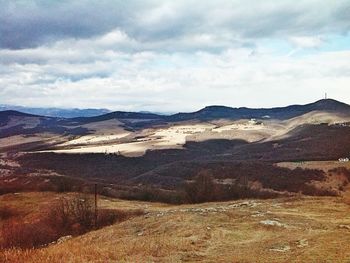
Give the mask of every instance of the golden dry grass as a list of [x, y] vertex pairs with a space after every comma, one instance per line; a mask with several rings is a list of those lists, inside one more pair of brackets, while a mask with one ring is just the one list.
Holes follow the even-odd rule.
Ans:
[[[99, 199], [102, 206], [112, 208], [144, 208], [148, 214], [77, 237], [62, 243], [35, 250], [8, 250], [0, 252], [0, 262], [133, 262], [347, 262], [350, 258], [350, 206], [344, 202], [343, 198], [326, 197], [306, 198], [299, 198], [264, 200], [255, 200], [194, 205], [171, 206], [153, 203], [123, 201], [104, 198]], [[267, 220], [278, 222], [283, 226], [271, 226], [260, 223]], [[25, 195], [37, 195], [33, 193]]]
[[[277, 166], [292, 169], [298, 168], [309, 169], [320, 169], [326, 172], [329, 170], [340, 167], [344, 167], [348, 169], [350, 169], [350, 162], [339, 162], [338, 160], [334, 160], [332, 161], [315, 161], [295, 162], [281, 162], [276, 164]], [[346, 157], [348, 156], [343, 156]]]

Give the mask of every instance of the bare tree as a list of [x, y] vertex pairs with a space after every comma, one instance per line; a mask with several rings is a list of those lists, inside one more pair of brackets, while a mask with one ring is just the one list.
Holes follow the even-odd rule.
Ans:
[[194, 181], [195, 182], [187, 183], [185, 186], [185, 191], [187, 194], [189, 201], [193, 203], [198, 203], [202, 202], [213, 201], [214, 198], [215, 200], [215, 196], [217, 193], [217, 188], [211, 173], [209, 170], [202, 170], [195, 176]]
[[51, 222], [56, 225], [55, 227], [59, 228], [67, 232], [71, 232], [74, 230], [78, 233], [84, 232], [91, 228], [94, 224], [94, 212], [93, 199], [86, 195], [79, 195], [73, 198], [61, 198], [57, 204], [52, 210], [50, 216]]

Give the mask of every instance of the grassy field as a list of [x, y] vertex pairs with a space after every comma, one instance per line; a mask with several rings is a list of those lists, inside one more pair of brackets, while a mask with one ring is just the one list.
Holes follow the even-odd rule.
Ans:
[[[0, 262], [348, 262], [350, 258], [350, 199], [346, 197], [300, 197], [269, 200], [249, 200], [230, 202], [174, 206], [155, 203], [124, 201], [101, 197], [99, 201], [101, 207], [107, 208], [130, 209], [145, 209], [145, 215], [73, 238], [60, 244], [54, 244], [41, 249], [27, 250], [12, 249], [0, 251]], [[0, 198], [1, 204], [5, 201], [12, 205], [27, 203], [23, 208], [29, 210], [44, 206], [60, 195], [49, 193], [26, 193], [14, 195], [5, 195]]]

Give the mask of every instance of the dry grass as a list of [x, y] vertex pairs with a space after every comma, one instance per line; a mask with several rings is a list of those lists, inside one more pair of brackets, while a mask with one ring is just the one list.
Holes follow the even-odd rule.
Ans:
[[[244, 201], [175, 206], [124, 201], [109, 199], [100, 199], [105, 208], [136, 208], [143, 207], [149, 213], [144, 216], [135, 218], [74, 238], [63, 243], [36, 250], [8, 250], [0, 252], [0, 262], [200, 262], [346, 262], [350, 257], [350, 220], [349, 216], [350, 207], [342, 198], [328, 197], [280, 199], [257, 201]], [[273, 226], [263, 225], [260, 221], [271, 220], [280, 222], [283, 226]], [[288, 249], [284, 252], [275, 251], [276, 249]]]
[[[297, 167], [304, 169], [319, 169], [324, 171], [327, 172], [332, 169], [342, 167], [346, 167], [344, 168], [350, 169], [350, 162], [340, 162], [338, 160], [334, 161], [314, 161], [294, 162], [283, 162], [277, 163], [277, 166], [292, 169], [299, 168]], [[343, 156], [346, 157], [348, 156]]]

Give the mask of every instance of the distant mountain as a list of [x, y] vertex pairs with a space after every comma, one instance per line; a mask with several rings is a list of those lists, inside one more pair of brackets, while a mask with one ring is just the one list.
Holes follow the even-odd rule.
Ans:
[[163, 115], [145, 112], [126, 112], [118, 111], [105, 114], [100, 116], [81, 118], [76, 118], [73, 120], [86, 123], [91, 122], [102, 121], [112, 119], [131, 119], [158, 122], [173, 122], [191, 120], [202, 120], [202, 121], [218, 119], [229, 119], [233, 120], [246, 119], [274, 119], [283, 120], [293, 118], [313, 111], [334, 112], [342, 114], [350, 114], [350, 105], [331, 99], [325, 99], [304, 105], [293, 105], [284, 107], [268, 108], [247, 108], [245, 107], [235, 108], [223, 106], [208, 106], [196, 112], [184, 113], [179, 113], [171, 115]]
[[0, 119], [3, 118], [11, 116], [24, 117], [32, 117], [32, 116], [36, 117], [38, 116], [26, 113], [13, 110], [3, 110], [5, 111], [0, 111]]
[[130, 112], [117, 111], [109, 113], [98, 116], [90, 117], [84, 117], [72, 118], [72, 120], [84, 123], [96, 122], [114, 119], [119, 119], [140, 120], [160, 120], [165, 118], [168, 116], [150, 113], [134, 112]]
[[50, 108], [35, 108], [19, 106], [7, 105], [0, 105], [0, 111], [13, 110], [36, 115], [54, 117], [66, 118], [85, 117], [89, 117], [101, 115], [105, 114], [110, 112], [110, 110], [104, 109], [75, 109], [77, 108], [72, 109]]
[[[221, 106], [208, 106], [196, 112], [188, 113], [179, 113], [171, 115], [161, 115], [152, 113], [132, 112], [127, 112], [117, 111], [91, 117], [77, 117], [73, 118], [61, 117], [46, 117], [54, 114], [47, 115], [48, 111], [42, 110], [42, 114], [36, 115], [10, 110], [0, 112], [0, 124], [4, 127], [0, 130], [0, 134], [9, 134], [14, 131], [14, 127], [16, 127], [16, 134], [20, 134], [22, 131], [21, 125], [17, 118], [17, 124], [13, 124], [10, 130], [5, 132], [4, 128], [11, 117], [17, 117], [22, 116], [23, 123], [27, 123], [23, 119], [30, 117], [36, 117], [40, 120], [40, 124], [36, 127], [35, 131], [40, 132], [41, 130], [50, 131], [55, 131], [61, 133], [72, 133], [76, 134], [78, 130], [72, 129], [84, 124], [97, 122], [116, 119], [122, 123], [126, 129], [140, 129], [166, 123], [195, 120], [204, 121], [208, 121], [216, 119], [228, 119], [232, 120], [247, 119], [271, 119], [284, 120], [299, 116], [313, 111], [330, 112], [341, 114], [350, 115], [350, 105], [331, 99], [327, 99], [304, 105], [293, 105], [285, 107], [271, 108], [266, 109], [236, 108]], [[90, 114], [107, 111], [90, 109], [84, 110], [74, 109], [72, 110], [64, 110], [58, 115], [63, 116]], [[57, 109], [57, 114], [60, 112]]]
[[287, 119], [302, 115], [312, 111], [321, 111], [342, 113], [346, 114], [350, 114], [350, 105], [335, 100], [329, 99], [323, 99], [310, 104], [302, 105], [293, 105], [285, 107], [269, 108], [264, 108], [256, 109], [243, 107], [239, 108], [234, 108], [223, 106], [209, 106], [202, 109], [196, 112], [190, 113], [180, 113], [172, 115], [167, 118], [170, 121], [193, 120], [191, 119], [204, 120], [208, 120], [224, 118], [231, 119], [249, 119], [253, 118], [260, 119], [264, 119], [268, 118], [275, 119], [281, 119], [279, 120]]
[[10, 119], [10, 117], [21, 117], [25, 118], [28, 117], [32, 117], [32, 115], [25, 113], [20, 112], [11, 110], [6, 110], [4, 111], [0, 111], [0, 128], [1, 130], [1, 126], [5, 126], [8, 122]]
[[80, 123], [75, 122], [70, 119], [53, 117], [41, 116], [30, 114], [12, 110], [7, 110], [5, 111], [0, 111], [0, 138], [4, 138], [9, 136], [20, 135], [30, 135], [44, 133], [63, 134], [80, 135], [87, 134], [88, 130], [80, 126], [79, 127]]
[[122, 119], [150, 121], [163, 121], [172, 122], [190, 120], [210, 120], [224, 118], [235, 120], [242, 119], [249, 119], [253, 118], [258, 119], [278, 119], [280, 120], [287, 119], [302, 115], [312, 111], [321, 111], [342, 113], [346, 114], [350, 114], [350, 105], [331, 99], [324, 99], [305, 105], [293, 105], [284, 107], [268, 108], [247, 108], [245, 107], [235, 108], [223, 106], [208, 106], [196, 112], [184, 113], [180, 113], [169, 115], [158, 114], [149, 112], [128, 112], [118, 111], [112, 112], [106, 109], [70, 109], [48, 108], [30, 108], [19, 106], [0, 105], [0, 111], [5, 111], [10, 110], [41, 116], [56, 117], [70, 119], [79, 122], [86, 123], [109, 120], [112, 119]]

